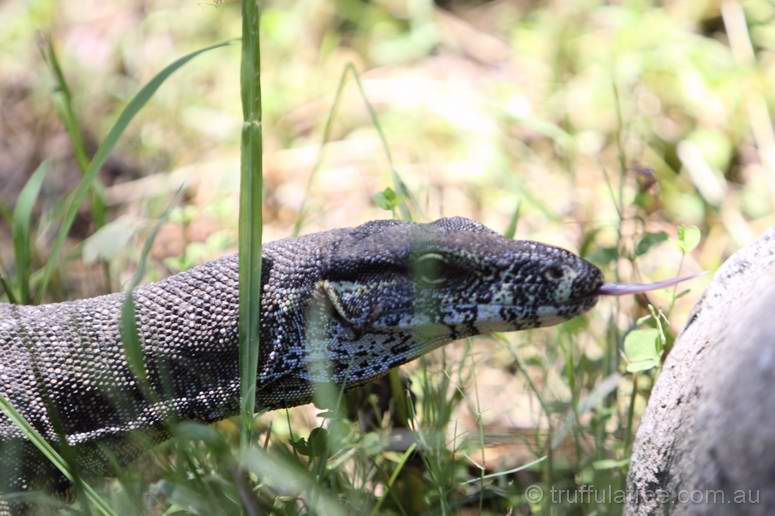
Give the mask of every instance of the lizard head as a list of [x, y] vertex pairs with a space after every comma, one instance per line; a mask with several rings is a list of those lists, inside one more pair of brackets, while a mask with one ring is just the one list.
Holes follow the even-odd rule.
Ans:
[[[373, 376], [452, 340], [494, 331], [512, 331], [556, 324], [585, 312], [596, 303], [603, 276], [596, 267], [566, 250], [536, 242], [510, 240], [476, 222], [462, 218], [444, 218], [428, 224], [417, 224], [394, 221], [375, 221], [351, 230], [333, 245], [320, 283], [328, 308], [326, 339], [351, 362], [348, 377]], [[379, 367], [381, 371], [367, 371], [360, 375], [356, 374], [360, 367]]]

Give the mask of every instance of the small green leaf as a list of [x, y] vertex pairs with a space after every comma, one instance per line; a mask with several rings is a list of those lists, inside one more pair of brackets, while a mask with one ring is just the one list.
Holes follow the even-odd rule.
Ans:
[[678, 246], [684, 253], [688, 253], [694, 250], [700, 242], [701, 236], [700, 230], [697, 226], [691, 225], [693, 226], [679, 226], [677, 230]]
[[381, 208], [388, 211], [393, 211], [400, 203], [400, 199], [398, 195], [394, 190], [389, 187], [381, 192], [374, 194], [373, 198], [375, 203]]
[[48, 170], [48, 163], [43, 161], [27, 182], [19, 196], [14, 208], [13, 215], [12, 237], [14, 245], [20, 301], [23, 305], [31, 303], [30, 284], [30, 264], [31, 260], [30, 245], [30, 224], [32, 212], [37, 199], [45, 176]]
[[651, 369], [659, 364], [660, 356], [658, 349], [659, 329], [649, 328], [651, 329], [636, 330], [632, 331], [625, 336], [624, 347], [625, 356], [629, 362], [626, 369], [629, 372], [645, 371]]
[[300, 454], [304, 456], [310, 456], [311, 452], [306, 439], [302, 438], [295, 439], [291, 439], [290, 442], [291, 446]]
[[647, 191], [641, 191], [636, 193], [632, 203], [639, 208], [646, 208], [653, 197], [654, 197], [652, 193]]
[[311, 431], [308, 440], [308, 444], [311, 455], [313, 456], [325, 458], [327, 456], [328, 446], [328, 433], [325, 428], [317, 427]]
[[608, 265], [618, 259], [619, 254], [616, 247], [601, 247], [593, 251], [586, 256], [587, 259], [597, 265], [602, 266]]
[[634, 252], [636, 257], [642, 256], [648, 253], [652, 248], [668, 239], [667, 233], [662, 231], [654, 233], [645, 233], [636, 246]]

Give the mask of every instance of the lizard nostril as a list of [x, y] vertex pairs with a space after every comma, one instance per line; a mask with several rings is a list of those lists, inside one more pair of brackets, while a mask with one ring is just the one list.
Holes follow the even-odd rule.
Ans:
[[563, 269], [558, 266], [551, 266], [544, 271], [544, 276], [549, 280], [553, 281], [557, 281], [563, 278], [565, 274]]

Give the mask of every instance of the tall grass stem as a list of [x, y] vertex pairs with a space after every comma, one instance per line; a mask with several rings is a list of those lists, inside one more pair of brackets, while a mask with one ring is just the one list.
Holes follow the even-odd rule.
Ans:
[[243, 122], [241, 138], [241, 166], [239, 232], [239, 357], [240, 379], [240, 445], [243, 452], [252, 441], [259, 354], [262, 239], [262, 112], [260, 72], [261, 65], [260, 50], [260, 2], [256, 0], [242, 0], [242, 11], [241, 97], [243, 114]]

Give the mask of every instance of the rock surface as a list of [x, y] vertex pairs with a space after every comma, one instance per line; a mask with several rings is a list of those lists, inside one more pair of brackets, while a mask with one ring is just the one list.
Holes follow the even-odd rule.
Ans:
[[775, 228], [771, 228], [758, 240], [729, 258], [720, 269], [692, 314], [669, 356], [658, 379], [637, 433], [628, 480], [628, 499], [625, 513], [633, 515], [667, 514], [676, 515], [775, 514]]

